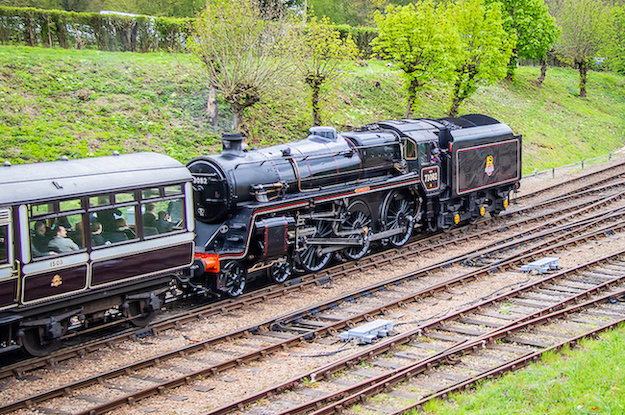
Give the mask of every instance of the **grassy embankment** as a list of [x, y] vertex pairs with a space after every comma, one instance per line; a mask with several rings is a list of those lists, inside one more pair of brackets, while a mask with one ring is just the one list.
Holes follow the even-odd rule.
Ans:
[[[0, 46], [0, 159], [18, 163], [58, 159], [62, 155], [81, 157], [108, 154], [112, 152], [159, 151], [184, 161], [196, 155], [219, 151], [219, 133], [209, 125], [205, 111], [208, 93], [202, 79], [202, 73], [185, 55], [110, 53]], [[516, 82], [483, 87], [461, 109], [462, 113], [479, 112], [491, 115], [509, 124], [516, 132], [524, 135], [524, 171], [540, 170], [608, 153], [623, 146], [625, 138], [625, 77], [607, 73], [590, 73], [588, 100], [577, 97], [578, 74], [571, 69], [551, 68], [542, 89], [530, 83], [538, 74], [538, 68], [520, 67]], [[624, 413], [625, 334], [621, 331], [608, 335], [604, 341], [583, 343], [583, 353], [567, 352], [561, 356], [548, 355], [544, 360], [549, 365], [536, 365], [479, 388], [479, 393], [454, 395], [451, 403], [438, 402], [428, 405], [427, 413], [489, 414], [516, 413], [529, 414]], [[334, 89], [327, 93], [323, 117], [327, 123], [341, 129], [385, 119], [402, 118], [404, 102], [399, 73], [373, 61], [368, 67], [350, 69]], [[305, 88], [300, 84], [276, 90], [273, 97], [250, 112], [251, 142], [260, 146], [303, 138], [311, 120]], [[448, 102], [448, 88], [435, 88], [423, 98], [418, 117], [444, 117]], [[220, 124], [225, 127], [229, 121], [224, 109]]]
[[[14, 163], [53, 160], [65, 154], [72, 158], [107, 154], [111, 152], [156, 151], [166, 153], [183, 162], [196, 155], [219, 151], [219, 132], [210, 126], [205, 111], [208, 95], [201, 70], [185, 55], [116, 53], [0, 46], [0, 158]], [[538, 76], [538, 68], [520, 67], [516, 82], [483, 87], [461, 108], [462, 113], [479, 112], [491, 115], [510, 125], [516, 132], [524, 135], [524, 171], [540, 170], [608, 153], [623, 146], [625, 134], [625, 77], [607, 73], [591, 73], [589, 79], [589, 98], [581, 100], [577, 95], [578, 74], [573, 70], [558, 68], [549, 70], [544, 86], [538, 89], [530, 82]], [[352, 67], [325, 95], [323, 119], [327, 124], [343, 129], [385, 119], [402, 118], [404, 110], [404, 97], [398, 72], [372, 61], [367, 67]], [[276, 90], [264, 103], [250, 111], [249, 125], [253, 135], [250, 141], [258, 147], [303, 138], [311, 121], [306, 89], [300, 82]], [[448, 86], [435, 87], [423, 97], [417, 116], [435, 118], [445, 116], [449, 98]], [[224, 128], [231, 121], [223, 105], [220, 124]]]

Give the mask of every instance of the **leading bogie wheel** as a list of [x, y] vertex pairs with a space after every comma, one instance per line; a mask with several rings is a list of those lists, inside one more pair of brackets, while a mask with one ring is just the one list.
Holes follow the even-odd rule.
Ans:
[[241, 264], [235, 261], [231, 261], [226, 264], [222, 270], [224, 281], [225, 292], [231, 297], [236, 297], [242, 294], [246, 287], [247, 270]]
[[290, 262], [287, 258], [283, 260], [280, 260], [272, 264], [268, 269], [268, 276], [271, 281], [278, 283], [282, 283], [289, 279], [292, 273], [292, 267]]

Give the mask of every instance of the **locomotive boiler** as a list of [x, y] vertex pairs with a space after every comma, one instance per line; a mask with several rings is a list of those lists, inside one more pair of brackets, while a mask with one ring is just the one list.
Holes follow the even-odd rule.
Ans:
[[514, 134], [509, 126], [485, 115], [473, 114], [457, 118], [385, 121], [365, 126], [357, 130], [339, 133], [332, 127], [313, 127], [306, 139], [260, 149], [244, 149], [243, 136], [224, 135], [222, 154], [195, 158], [187, 164], [193, 178], [194, 202], [196, 221], [196, 259], [192, 268], [191, 284], [209, 291], [236, 296], [243, 292], [248, 282], [262, 274], [277, 282], [284, 282], [295, 271], [315, 272], [325, 268], [337, 256], [348, 259], [358, 259], [367, 254], [373, 243], [403, 246], [415, 231], [428, 232], [450, 229], [462, 223], [476, 220], [488, 213], [495, 215], [507, 207], [510, 192], [517, 186], [521, 177], [521, 136]]

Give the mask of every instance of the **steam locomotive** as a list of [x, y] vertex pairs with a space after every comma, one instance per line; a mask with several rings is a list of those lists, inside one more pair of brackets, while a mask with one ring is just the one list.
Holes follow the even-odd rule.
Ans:
[[353, 131], [339, 133], [332, 127], [312, 127], [307, 139], [260, 149], [246, 149], [241, 135], [227, 135], [222, 138], [223, 150], [219, 155], [197, 157], [186, 164], [193, 177], [194, 210], [196, 221], [195, 254], [190, 284], [222, 295], [237, 296], [244, 291], [248, 282], [263, 274], [275, 282], [284, 282], [297, 271], [318, 272], [335, 258], [358, 259], [366, 255], [374, 243], [399, 247], [407, 243], [412, 234], [447, 230], [466, 222], [474, 221], [487, 214], [496, 215], [508, 206], [510, 192], [518, 187], [521, 176], [521, 136], [514, 134], [510, 127], [488, 116], [472, 113], [458, 118], [405, 120], [378, 122]]
[[342, 134], [329, 127], [312, 127], [307, 139], [261, 149], [244, 149], [243, 137], [236, 135], [223, 136], [223, 151], [218, 155], [197, 157], [185, 165], [161, 154], [143, 153], [15, 166], [5, 163], [0, 176], [0, 353], [22, 348], [32, 355], [46, 356], [72, 331], [124, 319], [138, 326], [147, 325], [172, 292], [180, 288], [221, 295], [240, 296], [249, 281], [263, 275], [276, 282], [284, 282], [296, 272], [316, 272], [329, 265], [334, 258], [359, 259], [369, 252], [373, 244], [403, 246], [414, 232], [445, 230], [488, 214], [496, 215], [507, 207], [509, 195], [521, 179], [521, 139], [509, 127], [488, 116], [473, 114], [458, 118], [384, 121]]

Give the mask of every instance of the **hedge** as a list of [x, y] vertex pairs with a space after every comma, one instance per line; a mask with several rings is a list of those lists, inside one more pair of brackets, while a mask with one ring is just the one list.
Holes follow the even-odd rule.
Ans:
[[30, 46], [73, 48], [90, 48], [106, 51], [152, 52], [160, 50], [171, 51], [179, 51], [184, 49], [190, 32], [191, 19], [181, 19], [111, 14], [87, 13], [80, 13], [29, 8], [18, 8], [0, 7], [0, 44], [20, 44]]
[[[30, 8], [13, 8], [0, 6], [0, 43], [33, 46], [72, 48], [90, 48], [105, 51], [121, 51], [144, 52], [165, 51], [176, 52], [185, 51], [187, 39], [190, 35], [193, 19], [189, 18], [168, 18], [137, 15], [86, 13], [80, 13]], [[370, 43], [377, 35], [377, 29], [362, 27], [354, 27], [347, 25], [334, 25], [334, 29], [340, 32], [343, 39], [350, 33], [364, 57], [369, 57], [372, 53]]]

